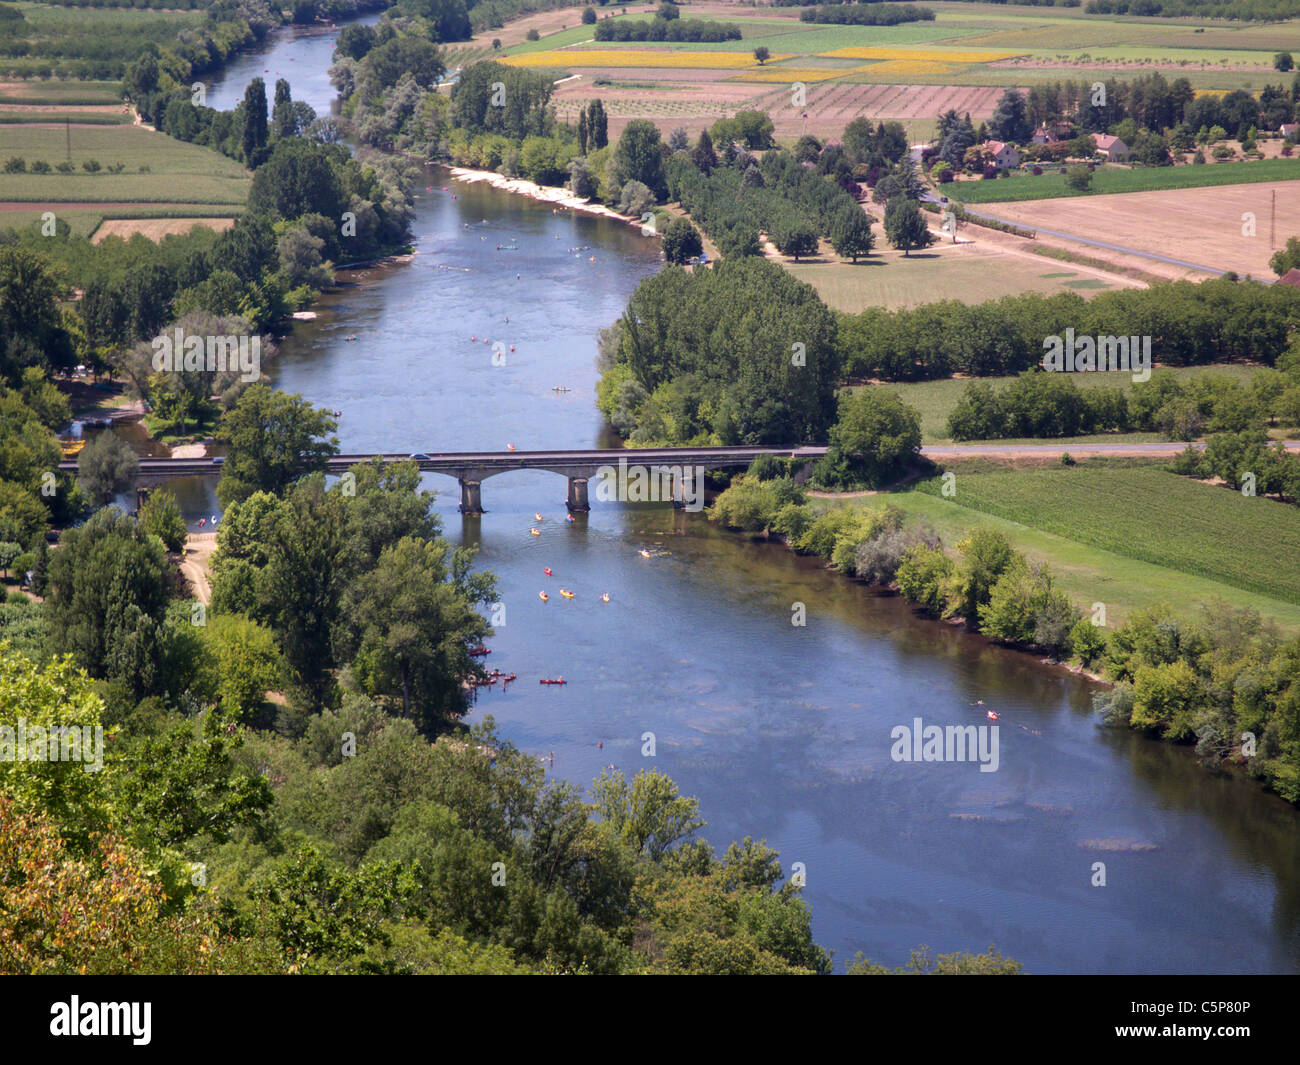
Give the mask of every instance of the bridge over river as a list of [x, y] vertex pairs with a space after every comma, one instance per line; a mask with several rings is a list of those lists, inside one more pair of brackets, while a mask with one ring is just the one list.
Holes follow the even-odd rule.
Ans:
[[[618, 477], [620, 471], [644, 470], [651, 476], [673, 479], [667, 493], [655, 497], [679, 500], [693, 495], [694, 477], [704, 470], [747, 467], [757, 458], [764, 455], [814, 462], [825, 454], [827, 448], [815, 446], [776, 447], [732, 446], [688, 448], [635, 448], [527, 451], [351, 454], [335, 454], [327, 460], [326, 472], [340, 474], [352, 467], [378, 459], [388, 462], [414, 460], [422, 471], [440, 473], [457, 478], [461, 492], [460, 511], [472, 514], [483, 513], [481, 485], [486, 478], [515, 470], [546, 470], [568, 478], [567, 507], [572, 511], [589, 511], [588, 482], [608, 470]], [[156, 483], [165, 479], [220, 474], [223, 459], [205, 458], [143, 458], [139, 464], [141, 483]], [[76, 473], [77, 462], [65, 460], [59, 469]]]

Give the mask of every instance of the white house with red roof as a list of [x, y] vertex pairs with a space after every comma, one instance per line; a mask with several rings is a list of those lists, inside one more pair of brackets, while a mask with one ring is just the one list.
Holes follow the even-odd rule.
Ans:
[[1018, 151], [1011, 143], [989, 140], [984, 143], [984, 147], [992, 154], [995, 164], [999, 170], [1013, 169], [1020, 165], [1020, 156]]
[[1110, 162], [1126, 162], [1132, 157], [1132, 150], [1117, 136], [1102, 134], [1093, 134], [1093, 139], [1097, 147], [1098, 153]]

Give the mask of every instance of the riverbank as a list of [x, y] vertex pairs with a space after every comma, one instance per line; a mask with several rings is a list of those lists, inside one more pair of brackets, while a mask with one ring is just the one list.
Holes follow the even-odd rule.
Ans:
[[474, 170], [447, 164], [437, 164], [445, 166], [456, 180], [469, 183], [486, 182], [496, 188], [568, 209], [593, 214], [634, 225], [641, 226], [641, 219], [619, 213], [605, 206], [575, 194], [570, 190], [561, 187], [545, 186], [526, 180], [509, 178], [493, 171]]
[[[1032, 657], [1044, 666], [1078, 676], [1108, 688], [1114, 687], [1114, 683], [1101, 674], [1079, 664], [1048, 656], [1032, 647], [993, 639], [999, 646]], [[844, 572], [828, 560], [823, 560], [825, 569], [854, 584], [894, 596], [902, 596], [901, 590], [896, 582], [874, 583]], [[798, 556], [808, 554], [797, 549], [786, 535], [769, 529], [759, 534], [745, 533], [741, 530], [718, 524], [729, 531], [782, 546], [792, 554]], [[947, 626], [987, 639], [991, 638], [971, 627], [960, 617], [941, 618], [916, 610], [917, 619]], [[833, 504], [841, 502], [848, 504], [867, 496], [878, 497], [880, 493], [873, 491], [840, 493], [809, 493], [810, 498]]]

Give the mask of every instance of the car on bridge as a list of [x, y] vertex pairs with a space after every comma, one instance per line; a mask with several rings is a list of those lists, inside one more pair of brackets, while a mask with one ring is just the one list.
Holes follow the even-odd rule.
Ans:
[[432, 461], [428, 455], [423, 453], [414, 453], [409, 456], [410, 460], [425, 461]]
[[220, 466], [224, 464], [225, 460], [225, 456], [217, 456], [212, 458], [212, 464], [216, 466]]

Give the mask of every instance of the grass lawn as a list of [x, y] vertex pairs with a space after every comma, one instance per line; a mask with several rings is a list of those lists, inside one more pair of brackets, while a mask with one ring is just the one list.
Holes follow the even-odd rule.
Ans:
[[[1226, 488], [1208, 485], [1153, 467], [1101, 468], [1084, 465], [1080, 467], [957, 475], [954, 503], [1106, 552], [1300, 606], [1300, 513], [1295, 507], [1264, 498], [1247, 497]], [[940, 482], [936, 478], [917, 487], [938, 497]]]
[[[139, 127], [115, 128], [79, 128], [72, 131], [71, 161], [78, 167], [74, 174], [0, 174], [0, 201], [50, 203], [142, 203], [243, 204], [252, 179], [240, 164], [206, 148], [191, 145]], [[29, 165], [38, 159], [54, 164], [65, 159], [65, 133], [64, 129], [0, 125], [0, 158], [23, 157]], [[126, 169], [121, 174], [87, 173], [81, 169], [82, 161], [95, 159], [104, 167], [121, 162]]]
[[[1036, 562], [1049, 564], [1059, 588], [1086, 611], [1096, 602], [1106, 603], [1108, 627], [1121, 625], [1136, 611], [1165, 603], [1189, 610], [1198, 604], [1222, 601], [1236, 607], [1251, 607], [1289, 631], [1300, 631], [1300, 606], [1250, 592], [1214, 580], [1128, 557], [1063, 536], [999, 517], [924, 492], [914, 491], [887, 494], [878, 498], [898, 506], [915, 517], [929, 522], [949, 545], [954, 545], [976, 526], [990, 526], [1003, 532], [1014, 546]], [[958, 498], [966, 482], [958, 475]], [[1029, 472], [1018, 476], [1036, 476]]]
[[[947, 419], [972, 379], [966, 378], [947, 378], [924, 382], [889, 384], [883, 386], [897, 393], [903, 401], [921, 414], [924, 444], [950, 443], [946, 428]], [[1075, 373], [1069, 378], [1079, 389], [1122, 387], [1129, 393], [1145, 385], [1133, 382], [1129, 373]], [[1181, 381], [1206, 373], [1217, 373], [1229, 376], [1245, 384], [1258, 371], [1257, 367], [1232, 364], [1191, 367], [1173, 367], [1166, 370]], [[1054, 442], [1066, 444], [1093, 442], [1142, 442], [1162, 440], [1161, 435], [1153, 433], [1133, 433], [1073, 437]], [[1015, 377], [990, 377], [977, 379], [997, 389], [1013, 381]]]
[[1095, 172], [1088, 192], [1078, 192], [1067, 187], [1063, 173], [1045, 173], [1041, 175], [1016, 174], [1008, 178], [984, 181], [956, 181], [944, 186], [945, 194], [967, 203], [992, 203], [1083, 196], [1097, 194], [1150, 191], [1300, 179], [1300, 159], [1270, 159], [1235, 162], [1146, 168], [1101, 167]]

